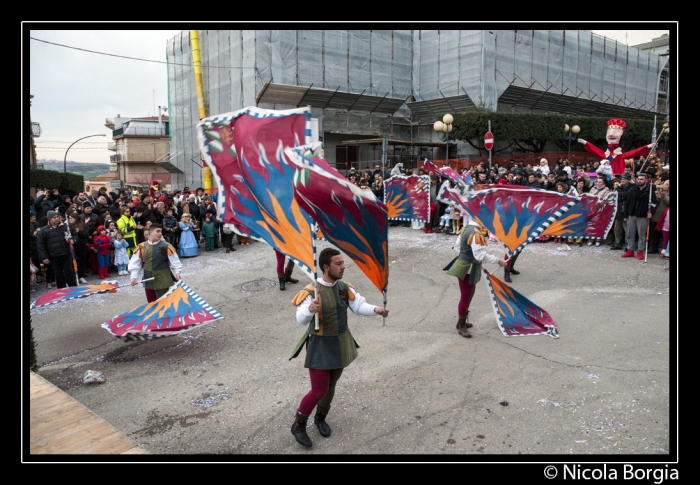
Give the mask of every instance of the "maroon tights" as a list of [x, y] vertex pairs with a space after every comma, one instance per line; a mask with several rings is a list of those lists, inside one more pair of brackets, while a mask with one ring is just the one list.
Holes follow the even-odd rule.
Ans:
[[458, 305], [458, 316], [466, 316], [475, 290], [475, 284], [468, 283], [470, 275], [466, 274], [464, 280], [458, 278], [459, 285], [460, 291], [460, 299]]
[[277, 261], [277, 272], [278, 276], [283, 275], [284, 275], [285, 271], [285, 255], [279, 251], [275, 250], [276, 257]]
[[329, 408], [335, 392], [335, 386], [342, 373], [343, 368], [329, 370], [317, 369], [309, 369], [309, 373], [312, 387], [310, 391], [303, 397], [298, 409], [301, 414], [308, 416], [317, 405], [325, 408]]

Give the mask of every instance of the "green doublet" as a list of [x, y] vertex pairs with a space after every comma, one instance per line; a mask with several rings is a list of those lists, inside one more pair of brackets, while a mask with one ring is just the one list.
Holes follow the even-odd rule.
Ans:
[[[348, 327], [347, 318], [349, 291], [348, 284], [338, 280], [334, 286], [330, 287], [319, 285], [319, 294], [321, 305], [321, 309], [319, 313], [319, 330], [315, 331], [315, 318], [311, 319], [306, 331], [295, 347], [290, 360], [298, 356], [305, 343], [307, 344], [305, 364], [305, 368], [322, 369], [334, 369], [347, 367], [357, 356], [357, 345]], [[301, 290], [314, 297], [314, 288], [311, 284]]]
[[156, 245], [141, 243], [140, 248], [144, 274], [143, 279], [155, 278], [153, 280], [144, 282], [144, 288], [149, 289], [160, 290], [168, 288], [174, 284], [174, 279], [169, 264], [169, 254], [173, 254], [175, 250], [173, 246], [161, 239]]
[[470, 267], [474, 265], [470, 274], [469, 284], [475, 284], [481, 279], [481, 262], [476, 260], [474, 257], [471, 246], [468, 241], [470, 237], [475, 231], [479, 231], [478, 227], [471, 225], [467, 225], [460, 235], [460, 253], [458, 257], [454, 262], [446, 274], [458, 277], [459, 279], [464, 280], [469, 271]]

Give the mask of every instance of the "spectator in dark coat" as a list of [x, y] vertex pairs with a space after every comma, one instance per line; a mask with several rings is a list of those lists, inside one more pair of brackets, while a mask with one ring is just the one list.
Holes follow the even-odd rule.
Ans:
[[81, 219], [87, 231], [88, 235], [93, 235], [97, 229], [99, 222], [99, 216], [93, 212], [93, 205], [89, 202], [85, 202], [83, 206], [83, 211], [81, 215]]
[[51, 200], [48, 195], [45, 191], [38, 191], [37, 196], [34, 202], [34, 207], [36, 214], [37, 220], [39, 220], [46, 215], [49, 210], [55, 210], [55, 201]]
[[56, 280], [57, 288], [64, 288], [67, 286], [77, 286], [76, 276], [73, 267], [73, 259], [69, 243], [66, 239], [66, 231], [70, 230], [71, 236], [73, 240], [77, 239], [77, 232], [70, 226], [67, 227], [62, 224], [61, 214], [57, 211], [48, 211], [47, 216], [49, 221], [47, 225], [41, 228], [37, 235], [37, 249], [40, 260], [44, 265], [51, 265], [55, 274]]

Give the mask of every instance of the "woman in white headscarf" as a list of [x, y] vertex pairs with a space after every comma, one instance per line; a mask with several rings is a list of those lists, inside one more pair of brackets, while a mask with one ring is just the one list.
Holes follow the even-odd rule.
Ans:
[[540, 165], [539, 169], [540, 173], [547, 177], [550, 171], [550, 169], [548, 161], [546, 158], [541, 158], [540, 163]]
[[393, 176], [398, 175], [402, 175], [403, 173], [403, 163], [399, 162], [392, 168], [390, 175]]

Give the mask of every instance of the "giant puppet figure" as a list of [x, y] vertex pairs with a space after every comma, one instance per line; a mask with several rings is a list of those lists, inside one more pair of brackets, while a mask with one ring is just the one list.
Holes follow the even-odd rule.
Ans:
[[624, 173], [625, 167], [624, 159], [647, 156], [655, 144], [646, 145], [623, 153], [619, 145], [621, 137], [626, 127], [625, 121], [621, 119], [610, 119], [607, 123], [608, 127], [606, 137], [608, 144], [608, 148], [604, 151], [583, 139], [579, 138], [577, 141], [583, 145], [585, 150], [596, 155], [602, 159], [608, 159], [614, 175], [619, 175]]

